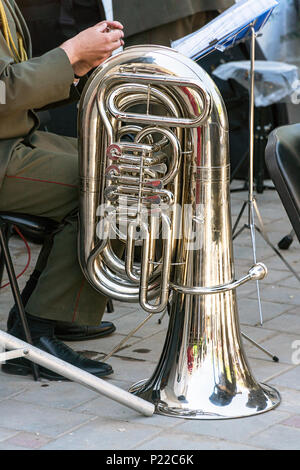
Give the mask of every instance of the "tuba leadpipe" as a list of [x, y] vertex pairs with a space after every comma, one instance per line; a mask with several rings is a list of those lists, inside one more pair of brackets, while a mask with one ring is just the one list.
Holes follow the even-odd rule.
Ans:
[[146, 312], [157, 313], [168, 309], [170, 316], [168, 331], [160, 360], [151, 378], [134, 385], [130, 391], [155, 404], [156, 412], [170, 416], [198, 419], [232, 418], [262, 413], [277, 406], [280, 401], [279, 392], [268, 386], [257, 382], [253, 376], [243, 350], [237, 311], [236, 288], [248, 281], [263, 279], [267, 271], [263, 263], [256, 263], [242, 279], [235, 280], [234, 271], [229, 184], [228, 120], [224, 103], [214, 83], [200, 66], [171, 49], [159, 46], [132, 47], [109, 59], [94, 72], [85, 88], [79, 107], [79, 157], [80, 191], [79, 254], [82, 269], [92, 286], [100, 292], [115, 299], [127, 302], [138, 302]]

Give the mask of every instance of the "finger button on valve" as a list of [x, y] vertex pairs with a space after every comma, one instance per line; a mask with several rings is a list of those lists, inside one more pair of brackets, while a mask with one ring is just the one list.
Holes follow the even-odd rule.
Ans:
[[116, 144], [112, 144], [108, 146], [106, 153], [107, 157], [113, 160], [115, 160], [121, 157], [122, 155], [122, 151], [120, 147]]

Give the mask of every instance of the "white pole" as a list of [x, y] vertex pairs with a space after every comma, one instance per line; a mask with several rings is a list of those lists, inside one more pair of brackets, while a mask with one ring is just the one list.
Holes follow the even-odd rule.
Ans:
[[26, 359], [30, 360], [65, 377], [104, 395], [105, 396], [146, 416], [152, 416], [154, 412], [155, 408], [153, 404], [133, 395], [128, 392], [76, 367], [49, 354], [19, 339], [0, 330], [0, 344], [3, 348], [11, 350], [18, 349], [22, 349]]

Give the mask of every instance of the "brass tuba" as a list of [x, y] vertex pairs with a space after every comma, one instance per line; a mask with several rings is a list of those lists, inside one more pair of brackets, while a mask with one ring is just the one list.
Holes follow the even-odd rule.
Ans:
[[213, 81], [197, 64], [169, 48], [151, 45], [126, 48], [124, 52], [110, 58], [93, 73], [86, 87], [79, 106], [80, 212], [79, 255], [82, 268], [91, 285], [100, 292], [115, 299], [127, 302], [138, 302], [146, 312], [158, 313], [168, 308], [170, 314], [169, 327], [161, 357], [152, 377], [133, 386], [131, 391], [155, 404], [157, 413], [171, 416], [199, 419], [234, 418], [261, 413], [273, 408], [281, 402], [278, 392], [269, 386], [258, 384], [253, 377], [243, 351], [238, 318], [235, 288], [248, 281], [262, 279], [266, 274], [266, 267], [261, 262], [252, 267], [246, 276], [236, 282], [234, 274], [229, 185], [228, 121], [224, 103]]

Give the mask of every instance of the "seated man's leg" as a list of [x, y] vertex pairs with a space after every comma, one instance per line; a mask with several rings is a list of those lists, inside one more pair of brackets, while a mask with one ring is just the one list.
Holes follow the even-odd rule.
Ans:
[[51, 250], [36, 286], [26, 305], [26, 312], [30, 314], [30, 318], [50, 320], [74, 321], [91, 325], [98, 325], [103, 315], [106, 303], [106, 298], [94, 290], [85, 280], [80, 268], [77, 256], [77, 218], [75, 214], [78, 204], [78, 171], [76, 141], [49, 134], [39, 133], [33, 141], [34, 148], [22, 144], [17, 147], [9, 165], [3, 185], [0, 191], [0, 210], [4, 210], [48, 217], [61, 223], [61, 228], [54, 237]]

